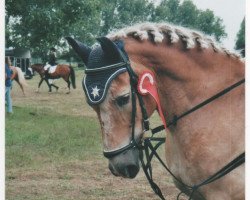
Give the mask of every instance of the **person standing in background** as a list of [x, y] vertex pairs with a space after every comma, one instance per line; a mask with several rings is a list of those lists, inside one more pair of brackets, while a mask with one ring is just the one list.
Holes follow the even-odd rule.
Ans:
[[11, 113], [11, 114], [13, 113], [12, 104], [11, 94], [11, 90], [13, 75], [11, 68], [10, 70], [11, 62], [9, 57], [5, 57], [5, 99], [7, 106], [7, 113]]

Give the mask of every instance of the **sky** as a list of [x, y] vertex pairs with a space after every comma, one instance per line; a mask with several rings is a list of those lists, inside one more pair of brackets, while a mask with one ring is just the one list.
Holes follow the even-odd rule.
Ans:
[[203, 10], [208, 9], [214, 11], [214, 14], [222, 19], [225, 26], [225, 32], [229, 35], [224, 39], [222, 41], [223, 46], [231, 50], [233, 50], [235, 45], [236, 40], [236, 36], [238, 32], [240, 29], [240, 25], [245, 15], [245, 0], [192, 0], [193, 2], [197, 7], [198, 8]]

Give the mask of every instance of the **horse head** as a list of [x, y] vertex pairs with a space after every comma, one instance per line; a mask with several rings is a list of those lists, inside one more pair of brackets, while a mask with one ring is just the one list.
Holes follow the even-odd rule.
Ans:
[[[124, 47], [122, 41], [114, 42], [105, 37], [99, 38], [97, 39], [100, 45], [92, 49], [80, 42], [68, 36], [66, 39], [76, 52], [82, 59], [86, 65], [85, 76], [82, 83], [88, 103], [95, 111], [97, 113], [101, 128], [103, 143], [104, 156], [109, 159], [109, 168], [114, 175], [129, 178], [134, 178], [139, 171], [139, 147], [143, 136], [144, 130], [143, 116], [141, 110], [140, 102], [137, 95], [133, 95], [136, 91], [132, 91], [131, 82], [131, 76], [129, 75], [127, 65], [131, 66], [136, 77], [140, 76], [141, 73], [146, 70], [145, 66], [139, 64], [134, 67], [135, 63], [130, 63], [127, 57], [120, 50]], [[153, 98], [146, 94], [143, 98], [146, 112], [150, 116], [156, 108], [156, 104]]]
[[41, 75], [43, 75], [45, 71], [44, 69], [44, 65], [42, 64], [32, 64], [30, 68], [31, 68], [32, 72], [33, 75], [35, 71]]
[[[222, 48], [214, 41], [200, 33], [192, 30], [182, 28], [167, 24], [142, 23], [111, 33], [105, 38], [98, 38], [100, 45], [92, 49], [81, 43], [70, 38], [66, 38], [74, 49], [83, 60], [87, 67], [85, 71], [86, 75], [83, 81], [83, 86], [88, 102], [97, 113], [101, 126], [103, 142], [104, 156], [109, 159], [109, 167], [113, 174], [130, 178], [135, 177], [139, 170], [139, 160], [141, 161], [143, 169], [152, 187], [156, 188], [145, 168], [145, 163], [142, 154], [152, 155], [148, 147], [147, 138], [143, 138], [144, 130], [148, 129], [147, 117], [151, 115], [156, 108], [164, 124], [168, 128], [165, 145], [165, 155], [168, 167], [174, 177], [179, 177], [185, 184], [197, 186], [199, 182], [222, 168], [224, 163], [229, 163], [238, 155], [244, 151], [244, 87], [237, 87], [244, 82], [244, 63], [238, 55]], [[229, 173], [227, 178], [219, 180], [210, 186], [197, 189], [205, 199], [237, 199], [244, 199], [244, 165], [240, 166], [235, 173]], [[177, 187], [186, 192], [183, 187], [176, 183]], [[227, 185], [232, 185], [229, 191]], [[147, 155], [145, 160], [149, 160]]]

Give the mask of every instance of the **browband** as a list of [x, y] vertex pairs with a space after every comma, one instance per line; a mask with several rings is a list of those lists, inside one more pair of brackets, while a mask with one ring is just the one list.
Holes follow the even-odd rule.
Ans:
[[105, 71], [107, 70], [119, 68], [123, 66], [125, 66], [129, 63], [124, 62], [120, 62], [120, 63], [115, 64], [102, 67], [98, 68], [91, 69], [87, 69], [85, 70], [85, 74], [96, 73], [101, 71]]

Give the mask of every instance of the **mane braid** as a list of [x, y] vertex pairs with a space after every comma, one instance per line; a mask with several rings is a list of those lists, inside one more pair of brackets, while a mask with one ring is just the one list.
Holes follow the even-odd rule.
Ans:
[[239, 59], [243, 61], [241, 55], [237, 52], [232, 52], [219, 45], [212, 37], [206, 36], [203, 33], [178, 26], [166, 23], [155, 23], [147, 22], [145, 23], [137, 24], [133, 26], [124, 28], [117, 31], [113, 31], [106, 36], [112, 40], [118, 40], [124, 38], [131, 37], [141, 41], [145, 40], [149, 40], [155, 43], [161, 43], [166, 36], [172, 44], [179, 42], [177, 41], [182, 41], [186, 49], [191, 49], [197, 46], [202, 49], [206, 49], [210, 47], [216, 52], [220, 52], [224, 53], [229, 56]]

